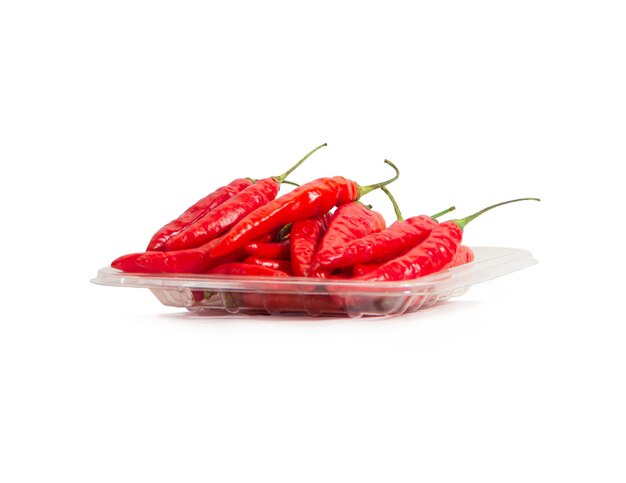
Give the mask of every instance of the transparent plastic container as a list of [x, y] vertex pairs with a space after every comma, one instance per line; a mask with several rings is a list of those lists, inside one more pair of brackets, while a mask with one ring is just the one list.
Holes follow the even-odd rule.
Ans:
[[109, 267], [102, 268], [91, 282], [102, 285], [126, 287], [148, 288], [166, 306], [179, 307], [206, 314], [298, 314], [308, 316], [348, 316], [354, 318], [365, 316], [393, 316], [411, 312], [463, 294], [473, 285], [534, 265], [536, 261], [528, 251], [513, 248], [495, 247], [472, 247], [476, 257], [473, 262], [414, 280], [398, 282], [369, 282], [345, 280], [327, 280], [292, 277], [249, 277], [214, 275], [125, 273]]

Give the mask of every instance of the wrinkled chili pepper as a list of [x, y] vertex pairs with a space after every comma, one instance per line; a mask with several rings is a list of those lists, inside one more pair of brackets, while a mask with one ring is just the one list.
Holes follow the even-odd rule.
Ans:
[[[202, 273], [214, 266], [223, 263], [242, 260], [246, 255], [246, 251], [240, 250], [224, 257], [212, 257], [212, 250], [221, 240], [217, 238], [199, 247], [184, 250], [172, 251], [150, 251], [130, 254], [122, 256], [112, 262], [111, 267], [127, 272], [150, 273]], [[256, 242], [261, 243], [269, 242], [273, 234], [269, 233], [259, 238]]]
[[291, 173], [315, 152], [327, 144], [324, 143], [311, 151], [287, 171], [281, 175], [258, 180], [189, 225], [184, 229], [169, 238], [163, 245], [163, 249], [171, 251], [198, 247], [221, 235], [250, 213], [275, 199], [278, 193], [280, 186]]
[[245, 250], [249, 255], [261, 258], [286, 260], [290, 258], [290, 245], [289, 241], [285, 241], [281, 242], [268, 243], [258, 242], [252, 242], [244, 247]]
[[[444, 270], [472, 262], [474, 259], [474, 253], [471, 248], [465, 245], [460, 245], [452, 260], [440, 270]], [[353, 276], [356, 277], [363, 275], [379, 268], [386, 262], [384, 260], [383, 262], [355, 264], [353, 268]]]
[[112, 262], [111, 267], [127, 272], [154, 273], [202, 273], [219, 264], [240, 260], [244, 258], [246, 254], [241, 250], [231, 253], [224, 257], [213, 257], [211, 252], [220, 241], [219, 237], [200, 247], [183, 250], [166, 252], [162, 251], [151, 251], [121, 256]]
[[382, 215], [358, 202], [351, 202], [342, 205], [337, 208], [330, 222], [327, 230], [322, 238], [317, 251], [314, 257], [312, 269], [310, 271], [310, 276], [321, 278], [328, 278], [333, 270], [325, 267], [321, 269], [319, 260], [325, 258], [329, 252], [335, 251], [338, 247], [342, 247], [354, 240], [359, 239], [370, 234], [379, 232], [386, 228], [386, 223]]
[[261, 258], [257, 256], [249, 256], [242, 261], [248, 264], [261, 266], [285, 272], [285, 273], [290, 274], [292, 273], [292, 266], [290, 260], [280, 259], [275, 259]]
[[385, 160], [396, 171], [396, 175], [387, 181], [367, 186], [361, 186], [354, 182], [343, 177], [321, 178], [305, 184], [255, 210], [236, 224], [225, 236], [220, 244], [215, 249], [215, 256], [222, 256], [243, 247], [256, 238], [273, 229], [295, 221], [313, 217], [327, 212], [334, 207], [357, 200], [367, 193], [395, 181], [399, 176], [399, 172], [392, 162]]
[[492, 205], [465, 218], [443, 222], [435, 226], [424, 241], [403, 255], [385, 263], [377, 269], [364, 275], [355, 278], [355, 280], [380, 281], [391, 281], [415, 279], [438, 271], [445, 267], [453, 258], [461, 242], [464, 227], [474, 219], [487, 211], [505, 204], [526, 200], [540, 200], [536, 198], [522, 198]]
[[323, 235], [326, 230], [331, 217], [330, 212], [325, 214], [311, 218], [295, 221], [292, 226], [290, 234], [290, 244], [292, 268], [294, 276], [303, 277], [308, 276], [317, 247]]
[[358, 237], [345, 243], [338, 243], [316, 253], [314, 270], [331, 269], [368, 263], [374, 261], [385, 261], [399, 256], [425, 239], [437, 223], [434, 219], [455, 209], [455, 207], [451, 207], [431, 217], [423, 215], [409, 218], [405, 220], [394, 197], [384, 186], [382, 189], [391, 200], [398, 220], [385, 229], [375, 231], [362, 237]]
[[242, 178], [234, 180], [229, 184], [218, 189], [195, 203], [178, 217], [167, 224], [157, 231], [153, 236], [148, 245], [147, 250], [163, 250], [165, 243], [193, 223], [235, 195], [248, 187], [252, 184], [252, 180], [247, 178]]

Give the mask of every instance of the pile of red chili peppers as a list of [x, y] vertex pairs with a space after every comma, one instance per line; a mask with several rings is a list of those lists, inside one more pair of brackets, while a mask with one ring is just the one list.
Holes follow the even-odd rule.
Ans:
[[[221, 276], [304, 277], [386, 282], [413, 279], [473, 261], [474, 255], [470, 248], [461, 244], [463, 229], [469, 222], [484, 212], [503, 204], [537, 198], [525, 198], [498, 203], [465, 218], [439, 222], [436, 218], [452, 211], [453, 207], [433, 216], [421, 215], [404, 219], [387, 186], [399, 177], [399, 171], [392, 162], [385, 160], [396, 172], [393, 178], [366, 187], [340, 176], [319, 178], [301, 185], [279, 197], [280, 186], [293, 171], [312, 154], [327, 144], [321, 144], [283, 174], [262, 179], [240, 178], [214, 191], [194, 204], [176, 219], [166, 224], [153, 235], [145, 251], [122, 256], [112, 262], [112, 267], [126, 272], [216, 274]], [[383, 216], [360, 202], [361, 197], [375, 189], [382, 189], [393, 203], [398, 220], [387, 226]]]

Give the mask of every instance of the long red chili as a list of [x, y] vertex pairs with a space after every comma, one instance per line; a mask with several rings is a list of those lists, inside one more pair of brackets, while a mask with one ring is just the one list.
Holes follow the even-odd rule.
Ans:
[[524, 200], [539, 200], [535, 198], [522, 198], [492, 205], [474, 214], [462, 219], [447, 221], [435, 226], [427, 238], [420, 244], [403, 255], [384, 264], [377, 269], [364, 275], [355, 278], [356, 280], [379, 281], [392, 281], [412, 279], [430, 274], [440, 270], [453, 259], [462, 239], [463, 228], [471, 221], [483, 213], [501, 205]]
[[290, 243], [292, 268], [294, 276], [303, 277], [308, 276], [318, 244], [326, 230], [331, 217], [330, 212], [325, 214], [311, 218], [295, 221], [292, 226], [289, 239]]
[[399, 172], [393, 163], [385, 159], [386, 164], [391, 165], [396, 171], [396, 175], [387, 181], [367, 186], [361, 186], [354, 182], [343, 177], [321, 178], [305, 184], [257, 209], [236, 224], [225, 236], [220, 244], [215, 250], [215, 256], [222, 256], [243, 247], [249, 242], [275, 228], [300, 220], [313, 217], [327, 212], [333, 207], [357, 200], [366, 193], [395, 181], [399, 176]]
[[125, 255], [112, 262], [111, 267], [127, 272], [152, 273], [202, 273], [216, 265], [245, 258], [245, 252], [239, 250], [223, 257], [212, 257], [212, 250], [220, 241], [219, 237], [200, 247], [170, 252], [154, 251]]
[[258, 208], [263, 206], [276, 198], [281, 184], [287, 177], [291, 173], [315, 152], [327, 144], [325, 142], [311, 151], [287, 171], [281, 175], [258, 180], [213, 210], [201, 217], [165, 242], [163, 246], [164, 250], [178, 250], [197, 247], [202, 245], [222, 234], [244, 217]]
[[[440, 270], [444, 270], [472, 262], [475, 257], [473, 250], [469, 247], [465, 245], [460, 245], [451, 261]], [[380, 262], [376, 263], [355, 264], [353, 268], [353, 276], [357, 277], [373, 271], [382, 266], [386, 262]]]
[[379, 213], [370, 209], [359, 202], [352, 202], [341, 205], [337, 208], [315, 254], [311, 271], [311, 275], [320, 278], [327, 278], [333, 269], [320, 268], [319, 260], [328, 256], [328, 253], [336, 251], [338, 247], [342, 247], [354, 240], [359, 239], [370, 234], [379, 232], [385, 228], [386, 224], [383, 216]]
[[174, 220], [165, 225], [154, 234], [148, 245], [147, 250], [162, 250], [166, 242], [186, 228], [194, 222], [252, 184], [252, 180], [248, 178], [240, 178], [234, 180], [229, 184], [218, 189], [190, 206], [187, 210]]
[[451, 207], [431, 217], [423, 215], [404, 219], [396, 201], [392, 194], [385, 187], [381, 188], [389, 197], [393, 205], [398, 220], [385, 229], [376, 231], [363, 237], [354, 239], [346, 243], [335, 244], [317, 252], [315, 260], [316, 269], [332, 269], [340, 267], [347, 267], [374, 261], [385, 261], [399, 256], [425, 239], [437, 223], [434, 219], [455, 209]]

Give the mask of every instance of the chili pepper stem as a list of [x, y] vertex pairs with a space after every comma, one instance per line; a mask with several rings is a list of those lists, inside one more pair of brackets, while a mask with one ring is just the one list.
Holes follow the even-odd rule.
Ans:
[[458, 226], [462, 229], [470, 222], [477, 217], [486, 212], [492, 209], [503, 205], [520, 201], [530, 200], [537, 201], [541, 200], [538, 198], [519, 198], [521, 199], [516, 199], [498, 203], [487, 207], [473, 214], [461, 219], [453, 220]]
[[436, 214], [431, 216], [431, 218], [436, 219], [450, 212], [455, 210], [457, 208], [454, 206], [452, 206]]
[[372, 191], [383, 187], [389, 184], [398, 179], [400, 174], [399, 170], [395, 165], [395, 164], [385, 158], [384, 163], [389, 165], [395, 170], [396, 174], [394, 177], [382, 182], [371, 185], [365, 186], [358, 186], [358, 198], [359, 198]]
[[272, 177], [279, 183], [283, 183], [288, 176], [314, 153], [321, 148], [327, 146], [327, 143], [323, 143], [308, 153], [292, 167], [284, 173], [278, 176]]
[[400, 208], [391, 192], [384, 186], [381, 186], [381, 190], [385, 193], [390, 200], [392, 204], [398, 221], [404, 221]]

